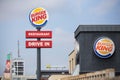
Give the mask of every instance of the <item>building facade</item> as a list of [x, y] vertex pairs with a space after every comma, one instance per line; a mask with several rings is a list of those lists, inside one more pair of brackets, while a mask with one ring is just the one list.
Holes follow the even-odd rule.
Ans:
[[15, 58], [17, 59], [13, 59], [12, 64], [13, 62], [12, 69], [12, 75], [15, 76], [20, 76], [24, 75], [24, 60], [21, 58]]
[[76, 55], [76, 65], [79, 64], [79, 72], [80, 74], [83, 73], [96, 71], [108, 68], [113, 68], [115, 69], [117, 74], [120, 74], [120, 57], [119, 59], [120, 53], [120, 25], [81, 25], [76, 29], [75, 34], [75, 38], [79, 45], [79, 50]]
[[69, 55], [69, 73], [72, 74], [75, 68], [76, 64], [76, 51], [74, 49]]

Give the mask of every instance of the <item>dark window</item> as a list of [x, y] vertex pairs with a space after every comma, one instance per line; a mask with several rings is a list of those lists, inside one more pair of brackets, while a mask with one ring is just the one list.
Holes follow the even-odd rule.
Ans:
[[16, 72], [18, 70], [16, 66], [15, 69]]
[[14, 73], [17, 75], [17, 72]]
[[12, 73], [14, 73], [14, 70], [12, 70]]
[[18, 75], [23, 75], [23, 72], [18, 72]]
[[18, 67], [18, 71], [24, 71], [24, 68], [22, 67]]
[[17, 62], [15, 62], [15, 66], [17, 66]]
[[23, 62], [18, 62], [18, 66], [23, 66]]

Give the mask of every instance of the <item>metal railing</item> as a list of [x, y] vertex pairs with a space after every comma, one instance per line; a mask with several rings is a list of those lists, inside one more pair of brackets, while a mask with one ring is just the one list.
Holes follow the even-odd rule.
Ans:
[[115, 70], [113, 69], [105, 69], [107, 70], [98, 71], [90, 73], [83, 74], [76, 76], [74, 76], [66, 77], [59, 80], [103, 80], [107, 78], [108, 79], [114, 78], [115, 76]]

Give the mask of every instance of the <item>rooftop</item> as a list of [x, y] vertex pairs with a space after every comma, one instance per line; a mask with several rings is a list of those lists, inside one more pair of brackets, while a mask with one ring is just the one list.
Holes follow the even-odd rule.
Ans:
[[110, 32], [120, 32], [120, 25], [79, 25], [75, 32], [74, 31], [76, 37], [79, 33], [84, 32], [107, 32], [105, 31]]

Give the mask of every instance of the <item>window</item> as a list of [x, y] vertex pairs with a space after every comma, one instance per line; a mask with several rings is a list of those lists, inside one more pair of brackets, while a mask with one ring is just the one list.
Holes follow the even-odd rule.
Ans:
[[16, 72], [18, 70], [16, 66], [15, 69]]
[[23, 66], [23, 62], [18, 62], [18, 66]]
[[71, 73], [71, 61], [69, 61], [69, 73]]
[[17, 66], [17, 62], [15, 62], [15, 66]]
[[18, 67], [18, 71], [24, 71], [24, 68], [22, 67]]
[[74, 66], [73, 57], [72, 60], [72, 71], [73, 73]]
[[23, 75], [23, 72], [18, 72], [18, 75]]

